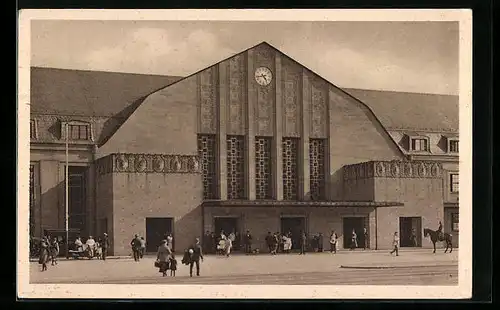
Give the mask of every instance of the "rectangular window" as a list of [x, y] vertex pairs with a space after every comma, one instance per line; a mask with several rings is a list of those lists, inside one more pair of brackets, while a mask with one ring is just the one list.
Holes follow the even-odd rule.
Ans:
[[35, 120], [30, 120], [30, 139], [36, 139], [36, 124]]
[[450, 140], [449, 143], [449, 152], [456, 153], [460, 152], [459, 151], [459, 141], [457, 140]]
[[412, 151], [428, 151], [428, 143], [427, 139], [419, 138], [415, 138], [411, 140], [412, 144], [411, 146]]
[[455, 213], [451, 213], [451, 223], [452, 225], [451, 230], [456, 232], [459, 231], [459, 213], [457, 212], [453, 212]]
[[216, 161], [216, 135], [198, 135], [198, 150], [200, 158], [200, 165], [202, 173], [203, 181], [203, 195], [204, 199], [215, 199], [219, 196], [217, 194]]
[[271, 147], [272, 138], [262, 137], [255, 137], [255, 160], [256, 168], [255, 166], [256, 190], [256, 199], [272, 199], [272, 194], [271, 188], [272, 180]]
[[81, 232], [85, 231], [86, 219], [86, 177], [87, 167], [75, 166], [70, 166], [68, 169], [69, 176], [68, 183], [69, 190], [68, 195], [69, 204], [68, 208], [69, 218], [69, 228], [75, 229], [79, 229]]
[[69, 126], [68, 124], [68, 129], [69, 139], [74, 140], [88, 140], [89, 138], [89, 125], [84, 125], [78, 124], [80, 125], [74, 125], [70, 124]]
[[295, 138], [283, 138], [282, 145], [283, 169], [283, 200], [296, 200], [298, 197], [298, 145], [299, 139]]
[[455, 193], [457, 193], [459, 190], [459, 174], [455, 173], [451, 173], [453, 174], [450, 174], [450, 192]]
[[245, 184], [246, 184], [244, 176], [245, 167], [244, 166], [244, 136], [239, 136], [231, 135], [227, 137], [227, 181], [228, 199], [243, 199], [245, 196]]
[[310, 139], [309, 145], [310, 169], [310, 184], [311, 200], [320, 200], [325, 199], [325, 190], [324, 192], [325, 184], [325, 139]]

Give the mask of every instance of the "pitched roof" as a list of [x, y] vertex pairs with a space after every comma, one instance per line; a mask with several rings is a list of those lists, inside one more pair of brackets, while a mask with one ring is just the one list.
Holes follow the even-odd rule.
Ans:
[[387, 130], [397, 130], [399, 129], [417, 131], [432, 131], [455, 132], [459, 132], [459, 103], [458, 96], [449, 95], [429, 94], [401, 92], [343, 88], [343, 90], [366, 104], [371, 108]]
[[39, 67], [31, 67], [31, 93], [30, 103], [31, 113], [64, 115], [113, 117], [140, 99], [157, 90], [178, 81], [181, 77], [122, 73], [95, 71], [75, 70]]

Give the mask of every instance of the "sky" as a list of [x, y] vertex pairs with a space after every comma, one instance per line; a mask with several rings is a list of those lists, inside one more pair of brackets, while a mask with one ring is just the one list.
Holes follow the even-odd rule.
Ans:
[[179, 76], [187, 76], [260, 43], [265, 41], [339, 87], [410, 92], [458, 95], [459, 33], [458, 22], [361, 22], [329, 21], [325, 22], [193, 21], [98, 21], [36, 20], [31, 23], [31, 66]]

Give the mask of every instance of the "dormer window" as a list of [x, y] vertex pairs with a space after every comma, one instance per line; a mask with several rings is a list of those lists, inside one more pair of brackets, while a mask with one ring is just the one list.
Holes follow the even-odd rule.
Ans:
[[37, 127], [36, 120], [32, 119], [31, 121], [30, 119], [30, 139], [36, 139], [37, 137]]
[[458, 153], [459, 151], [459, 143], [458, 139], [448, 139], [448, 152], [451, 153]]
[[411, 150], [414, 151], [428, 151], [428, 140], [425, 138], [412, 138], [411, 141]]
[[414, 152], [429, 152], [430, 150], [429, 138], [426, 136], [420, 135], [416, 133], [408, 133], [406, 134], [407, 140], [407, 146], [409, 151]]
[[62, 138], [64, 139], [68, 138], [68, 140], [77, 141], [87, 141], [92, 140], [92, 136], [91, 127], [90, 123], [79, 121], [72, 121], [68, 122], [62, 122]]

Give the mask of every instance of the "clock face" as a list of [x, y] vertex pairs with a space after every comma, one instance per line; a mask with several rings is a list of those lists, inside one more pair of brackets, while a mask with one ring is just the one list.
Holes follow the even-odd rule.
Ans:
[[266, 86], [270, 84], [272, 80], [272, 73], [270, 69], [266, 67], [260, 67], [255, 70], [255, 78], [256, 82], [260, 85]]

